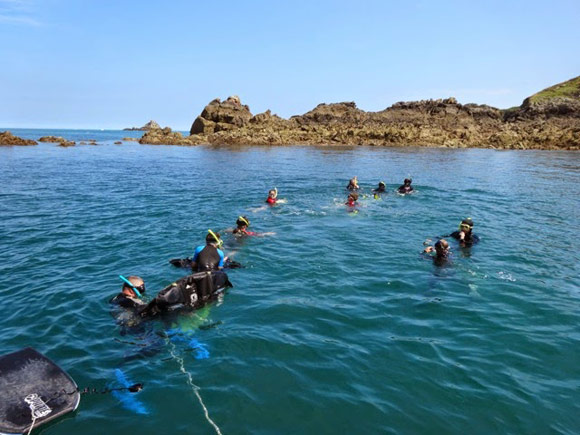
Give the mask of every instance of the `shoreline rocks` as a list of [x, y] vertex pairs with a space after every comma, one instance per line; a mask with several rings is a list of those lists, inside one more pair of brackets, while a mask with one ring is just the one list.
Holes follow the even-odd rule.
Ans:
[[470, 104], [461, 104], [453, 97], [443, 99], [399, 102], [379, 112], [366, 112], [358, 108], [354, 102], [327, 103], [320, 104], [307, 113], [284, 119], [268, 111], [253, 115], [248, 105], [243, 105], [237, 96], [230, 97], [223, 102], [218, 98], [211, 101], [194, 121], [188, 137], [165, 130], [150, 131], [141, 138], [140, 143], [179, 145], [209, 144], [214, 145], [335, 145], [408, 146], [463, 148], [532, 149], [561, 149], [580, 150], [580, 76], [542, 91], [526, 99], [519, 107], [503, 110], [486, 105]]
[[21, 138], [14, 135], [9, 131], [0, 132], [0, 146], [27, 146], [38, 145], [36, 141], [28, 139]]

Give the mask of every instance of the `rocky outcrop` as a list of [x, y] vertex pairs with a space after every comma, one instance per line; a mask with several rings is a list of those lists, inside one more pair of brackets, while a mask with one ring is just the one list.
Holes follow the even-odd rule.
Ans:
[[190, 130], [190, 135], [199, 134], [208, 135], [216, 132], [238, 128], [246, 126], [253, 116], [250, 111], [248, 105], [242, 105], [238, 96], [230, 96], [223, 102], [217, 97], [206, 106], [200, 115], [194, 121]]
[[37, 145], [37, 142], [33, 140], [25, 139], [15, 136], [9, 131], [0, 132], [0, 146], [24, 146]]
[[139, 140], [139, 138], [125, 137], [121, 140], [125, 141], [129, 141], [138, 142]]
[[76, 142], [72, 141], [64, 140], [60, 141], [58, 146], [61, 147], [71, 147], [76, 145]]
[[139, 141], [140, 144], [165, 145], [196, 145], [200, 143], [199, 138], [193, 137], [185, 137], [179, 132], [174, 132], [168, 127], [161, 129], [153, 129], [144, 134], [142, 138]]
[[55, 143], [66, 142], [66, 139], [62, 138], [64, 137], [50, 136], [44, 136], [40, 138], [39, 137], [38, 141], [41, 142]]
[[465, 148], [469, 147], [515, 149], [580, 149], [580, 76], [540, 92], [526, 99], [519, 107], [503, 110], [486, 105], [461, 104], [454, 98], [405, 102], [399, 102], [379, 112], [366, 112], [358, 108], [354, 102], [320, 104], [307, 113], [284, 119], [268, 111], [253, 115], [247, 105], [243, 105], [238, 97], [230, 97], [222, 103], [220, 99], [212, 100], [194, 121], [188, 137], [184, 137], [178, 133], [151, 132], [143, 136], [140, 143], [192, 145], [202, 143], [220, 145], [290, 145], [294, 144], [329, 145], [336, 144], [382, 146], [413, 146]]
[[151, 120], [143, 126], [141, 127], [134, 127], [122, 129], [125, 131], [148, 131], [154, 129], [159, 129], [161, 128], [159, 124], [153, 120]]

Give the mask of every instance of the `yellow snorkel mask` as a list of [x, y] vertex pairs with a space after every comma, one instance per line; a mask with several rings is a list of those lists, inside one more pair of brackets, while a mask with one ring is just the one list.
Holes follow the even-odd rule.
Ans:
[[473, 227], [473, 222], [471, 218], [465, 218], [467, 219], [463, 219], [459, 224], [459, 230], [462, 231], [467, 230], [471, 230]]
[[250, 226], [250, 222], [244, 217], [239, 215], [238, 220], [241, 221], [248, 227]]
[[218, 246], [218, 248], [222, 246], [223, 245], [223, 241], [210, 229], [208, 229], [208, 233], [214, 238]]

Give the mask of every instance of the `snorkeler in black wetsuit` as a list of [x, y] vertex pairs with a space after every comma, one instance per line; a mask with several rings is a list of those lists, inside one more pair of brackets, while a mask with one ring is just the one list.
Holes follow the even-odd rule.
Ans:
[[140, 299], [141, 294], [145, 293], [145, 285], [143, 279], [138, 276], [129, 276], [127, 279], [132, 285], [126, 282], [124, 282], [121, 292], [110, 300], [110, 303], [118, 305], [123, 308], [128, 309], [137, 309], [145, 307], [146, 303]]
[[445, 239], [441, 239], [436, 242], [434, 246], [428, 246], [423, 252], [423, 253], [432, 255], [434, 264], [438, 266], [442, 266], [444, 264], [450, 259], [451, 253], [449, 249], [449, 244]]
[[196, 248], [192, 260], [192, 269], [198, 272], [221, 269], [224, 265], [225, 257], [223, 252], [220, 248], [223, 243], [219, 233], [215, 233], [209, 229], [206, 238], [206, 245], [201, 245]]
[[474, 224], [472, 218], [464, 218], [459, 225], [459, 230], [454, 232], [449, 235], [444, 237], [452, 237], [458, 240], [460, 244], [460, 246], [464, 247], [471, 246], [475, 244], [480, 240], [479, 237], [472, 232]]
[[406, 179], [404, 180], [404, 184], [399, 187], [398, 189], [398, 193], [401, 194], [408, 194], [413, 192], [414, 190], [412, 186], [411, 187], [412, 179]]
[[382, 194], [386, 193], [386, 184], [382, 181], [380, 181], [377, 188], [372, 190], [372, 191], [374, 195], [374, 199], [379, 199]]

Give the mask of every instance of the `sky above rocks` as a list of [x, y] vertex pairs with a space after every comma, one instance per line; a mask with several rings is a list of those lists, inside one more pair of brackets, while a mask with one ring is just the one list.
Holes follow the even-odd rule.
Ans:
[[256, 113], [269, 109], [284, 117], [304, 113], [322, 102], [355, 101], [360, 109], [378, 111], [400, 101], [454, 96], [462, 103], [472, 102], [506, 108], [520, 104], [525, 97], [546, 87], [580, 75], [580, 1], [373, 1], [237, 1], [203, 2], [199, 1], [27, 0], [0, 0], [0, 96], [0, 128], [34, 127], [43, 128], [97, 128], [112, 129], [143, 125], [151, 119], [179, 130], [186, 130], [210, 99], [236, 94]]

